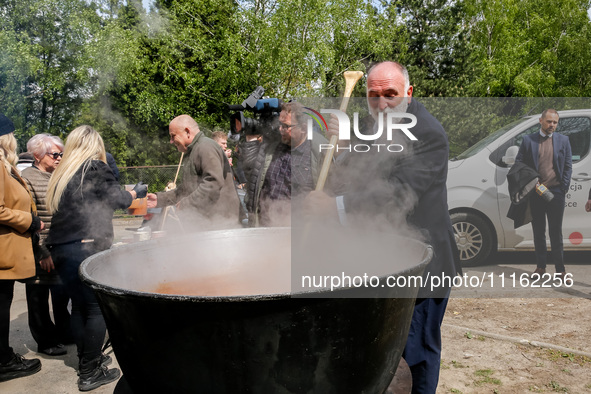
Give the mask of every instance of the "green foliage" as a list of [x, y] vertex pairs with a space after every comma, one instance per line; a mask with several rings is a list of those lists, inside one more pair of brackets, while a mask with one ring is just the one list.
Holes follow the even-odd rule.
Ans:
[[[558, 5], [550, 0], [378, 0], [202, 0], [157, 0], [150, 11], [145, 10], [139, 0], [0, 0], [0, 109], [14, 120], [21, 150], [30, 136], [43, 131], [64, 137], [78, 124], [89, 123], [102, 132], [108, 150], [112, 152], [121, 166], [178, 163], [179, 153], [169, 144], [167, 125], [173, 117], [184, 113], [192, 115], [206, 130], [228, 128], [228, 104], [240, 104], [258, 85], [265, 87], [266, 95], [283, 99], [310, 97], [339, 97], [344, 87], [343, 70], [366, 70], [373, 61], [395, 59], [408, 66], [415, 97], [548, 97], [591, 96], [591, 23], [587, 12], [591, 0], [565, 0]], [[449, 132], [452, 157], [511, 120], [533, 110], [530, 101], [484, 103], [476, 100], [472, 103], [450, 101], [427, 103]], [[353, 96], [364, 96], [364, 80], [358, 83]]]
[[[472, 47], [469, 26], [466, 22], [465, 2], [459, 1], [437, 0], [398, 0], [389, 3], [389, 12], [397, 14], [396, 22], [405, 28], [402, 37], [394, 42], [395, 50], [391, 55], [391, 59], [396, 59], [407, 66], [411, 78], [411, 82], [415, 87], [414, 95], [424, 97], [440, 96], [445, 97], [465, 96], [467, 83], [471, 79], [469, 57]], [[408, 46], [403, 50], [404, 45]]]
[[479, 386], [485, 384], [489, 384], [500, 385], [502, 384], [500, 380], [501, 379], [493, 378], [492, 376], [494, 373], [494, 371], [489, 369], [481, 369], [483, 370], [478, 370], [474, 372], [474, 375], [479, 379], [474, 382], [475, 386]]
[[26, 113], [27, 99], [24, 92], [24, 86], [23, 82], [31, 75], [35, 73], [40, 66], [38, 59], [31, 53], [30, 48], [18, 38], [19, 34], [13, 30], [4, 30], [5, 24], [0, 32], [0, 47], [3, 49], [0, 52], [0, 105], [1, 111], [10, 117], [13, 121], [17, 130], [16, 134], [20, 137], [23, 132], [27, 130], [25, 123]]
[[587, 11], [591, 3], [587, 0], [568, 0], [561, 2], [559, 7], [555, 2], [548, 0], [471, 0], [467, 2], [472, 25], [471, 29], [474, 48], [471, 59], [475, 67], [475, 77], [468, 93], [478, 96], [536, 96], [540, 97], [589, 96], [591, 92], [591, 34], [589, 17]]
[[37, 133], [46, 132], [62, 136], [73, 128], [75, 119], [85, 98], [92, 94], [92, 63], [86, 51], [87, 45], [93, 41], [94, 35], [99, 28], [99, 18], [93, 5], [77, 0], [10, 0], [2, 2], [1, 10], [3, 15], [0, 34], [8, 43], [9, 51], [2, 56], [9, 62], [14, 62], [14, 67], [0, 78], [3, 82], [2, 89], [11, 92], [10, 96], [2, 97], [2, 106], [7, 102], [12, 102], [13, 110], [8, 112], [22, 132], [18, 134], [19, 144], [23, 147], [29, 137]]
[[[140, 181], [148, 185], [148, 191], [151, 193], [155, 193], [164, 190], [168, 183], [174, 182], [177, 169], [177, 166], [161, 166], [157, 167], [152, 167], [148, 168], [144, 167], [136, 168], [120, 168], [120, 184], [124, 185], [129, 184], [134, 185]], [[177, 180], [178, 184], [182, 179], [182, 174], [180, 174]]]
[[130, 5], [122, 6], [119, 12], [123, 17], [108, 20], [95, 49], [100, 81], [98, 98], [89, 105], [88, 116], [95, 117], [95, 121], [107, 120], [104, 130], [105, 139], [119, 155], [118, 159], [125, 165], [170, 164], [178, 162], [178, 152], [169, 144], [167, 125], [172, 118], [183, 113], [191, 115], [200, 123], [213, 126], [225, 119], [225, 107], [229, 93], [227, 81], [231, 81], [238, 68], [239, 57], [231, 49], [238, 40], [233, 16], [236, 4], [226, 0], [200, 2], [171, 1], [166, 3], [167, 8], [148, 14], [141, 7]]
[[554, 381], [552, 381], [548, 384], [546, 384], [546, 386], [554, 392], [569, 392], [568, 388], [561, 386], [558, 382]]
[[466, 368], [466, 366], [455, 360], [452, 360], [451, 362], [453, 367], [456, 368]]
[[434, 97], [432, 98], [421, 98], [420, 100], [430, 112], [440, 121], [447, 133], [450, 145], [450, 158], [455, 157], [487, 136], [527, 114], [538, 104], [527, 99], [511, 98], [467, 98], [463, 97], [455, 98], [448, 98]]

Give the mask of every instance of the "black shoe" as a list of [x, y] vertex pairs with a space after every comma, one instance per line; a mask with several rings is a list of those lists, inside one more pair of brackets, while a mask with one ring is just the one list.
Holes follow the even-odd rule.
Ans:
[[78, 380], [78, 387], [80, 391], [89, 391], [97, 388], [101, 386], [115, 381], [119, 378], [121, 374], [119, 369], [115, 368], [109, 369], [105, 366], [99, 364], [96, 368], [89, 372], [85, 372], [82, 370], [80, 374], [80, 378]]
[[0, 364], [0, 382], [6, 381], [17, 378], [28, 376], [36, 373], [41, 370], [41, 363], [39, 359], [33, 359], [27, 360], [22, 356], [14, 352], [12, 359], [8, 363]]
[[[109, 355], [103, 354], [101, 354], [100, 358], [100, 362], [99, 360], [101, 366], [106, 367], [112, 364], [112, 359]], [[80, 376], [80, 370], [77, 371], [77, 376]]]
[[56, 345], [56, 346], [41, 350], [38, 352], [51, 356], [58, 356], [67, 354], [67, 349], [61, 344]]
[[109, 355], [103, 354], [101, 354], [100, 361], [100, 365], [105, 367], [110, 365], [112, 363], [112, 359]]

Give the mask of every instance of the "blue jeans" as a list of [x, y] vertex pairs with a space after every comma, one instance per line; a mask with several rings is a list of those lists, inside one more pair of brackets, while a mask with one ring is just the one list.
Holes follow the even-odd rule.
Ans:
[[65, 286], [67, 292], [72, 301], [71, 327], [74, 340], [77, 346], [79, 362], [88, 362], [99, 359], [106, 334], [106, 325], [97, 300], [93, 290], [82, 283], [78, 273], [79, 267], [84, 259], [100, 251], [93, 243], [85, 243], [75, 242], [66, 244], [56, 245], [51, 246], [51, 254], [56, 270]]

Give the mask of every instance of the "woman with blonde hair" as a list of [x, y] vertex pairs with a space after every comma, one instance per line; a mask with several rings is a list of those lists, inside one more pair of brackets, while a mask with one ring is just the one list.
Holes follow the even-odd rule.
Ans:
[[35, 263], [33, 251], [32, 234], [43, 228], [43, 223], [36, 215], [35, 207], [24, 180], [20, 176], [16, 166], [18, 159], [16, 151], [17, 143], [13, 133], [15, 129], [13, 123], [4, 115], [0, 113], [0, 251], [0, 317], [0, 381], [4, 381], [33, 374], [41, 370], [41, 363], [39, 359], [28, 360], [13, 351], [9, 344], [10, 312], [14, 289], [15, 280], [29, 278], [35, 274]]
[[89, 391], [118, 379], [121, 372], [117, 369], [108, 369], [107, 366], [111, 361], [110, 357], [103, 355], [101, 350], [106, 334], [106, 325], [93, 290], [82, 283], [78, 275], [78, 269], [82, 261], [91, 255], [110, 248], [113, 240], [113, 228], [112, 221], [114, 210], [128, 208], [131, 204], [133, 199], [146, 197], [148, 186], [138, 183], [130, 193], [121, 189], [106, 161], [106, 154], [103, 141], [99, 133], [90, 126], [85, 125], [76, 128], [68, 135], [61, 162], [50, 178], [46, 197], [48, 210], [53, 214], [51, 227], [46, 242], [50, 250], [54, 265], [72, 300], [72, 333], [76, 342], [79, 361], [79, 374], [78, 387], [80, 391]]

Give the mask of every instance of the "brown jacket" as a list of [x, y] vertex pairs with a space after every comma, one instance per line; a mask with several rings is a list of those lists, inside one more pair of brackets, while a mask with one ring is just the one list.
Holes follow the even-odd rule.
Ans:
[[14, 167], [11, 169], [14, 176], [8, 173], [4, 165], [0, 162], [0, 279], [5, 280], [23, 279], [35, 275], [35, 263], [31, 238], [31, 234], [28, 230], [33, 220], [31, 211], [32, 207], [31, 198], [22, 179]]
[[197, 230], [205, 230], [235, 227], [239, 226], [239, 217], [240, 203], [233, 179], [233, 175], [228, 161], [222, 149], [216, 142], [199, 132], [189, 146], [183, 161], [182, 180], [179, 186], [172, 191], [157, 193], [158, 208], [170, 205], [177, 205], [180, 212], [180, 217], [184, 219], [184, 224]]

